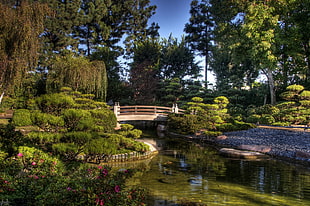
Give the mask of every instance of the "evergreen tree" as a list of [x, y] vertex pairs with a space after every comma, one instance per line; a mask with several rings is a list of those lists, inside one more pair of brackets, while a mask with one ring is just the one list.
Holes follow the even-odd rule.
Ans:
[[130, 81], [132, 89], [134, 94], [133, 99], [139, 104], [147, 104], [151, 103], [155, 101], [155, 91], [156, 91], [159, 78], [159, 64], [161, 53], [161, 46], [158, 40], [149, 38], [145, 41], [140, 41], [135, 44], [134, 51], [133, 63], [131, 64], [130, 75]]
[[196, 0], [191, 1], [191, 7], [190, 12], [191, 16], [188, 23], [185, 26], [184, 31], [188, 34], [185, 38], [194, 51], [198, 51], [201, 55], [205, 57], [205, 82], [207, 82], [207, 74], [211, 52], [213, 36], [213, 32], [214, 22], [212, 15], [211, 17], [210, 9], [211, 5], [209, 0], [202, 0], [200, 1]]
[[160, 64], [161, 79], [171, 79], [176, 78], [183, 79], [184, 77], [188, 77], [196, 79], [199, 75], [200, 71], [200, 68], [195, 60], [195, 55], [190, 49], [184, 38], [184, 36], [180, 42], [171, 36], [167, 39], [163, 39], [162, 44], [162, 56]]

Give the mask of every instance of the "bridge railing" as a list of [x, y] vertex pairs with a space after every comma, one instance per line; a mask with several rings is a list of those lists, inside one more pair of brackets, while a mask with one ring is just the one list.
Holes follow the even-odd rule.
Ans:
[[182, 113], [185, 111], [183, 110], [178, 108], [177, 104], [174, 104], [173, 107], [153, 106], [140, 105], [128, 106], [120, 106], [118, 102], [116, 102], [114, 106], [114, 112], [116, 116], [127, 115], [163, 115], [167, 116], [170, 113]]

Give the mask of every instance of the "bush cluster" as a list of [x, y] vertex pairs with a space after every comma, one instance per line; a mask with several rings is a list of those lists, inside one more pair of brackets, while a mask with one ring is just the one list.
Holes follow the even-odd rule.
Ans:
[[219, 96], [214, 99], [213, 104], [207, 104], [203, 103], [203, 99], [199, 97], [192, 98], [192, 102], [187, 103], [188, 106], [185, 114], [173, 114], [169, 115], [168, 124], [169, 129], [176, 132], [180, 134], [194, 134], [200, 130], [203, 130], [205, 135], [209, 137], [212, 136], [219, 136], [222, 132], [240, 130], [249, 129], [255, 126], [252, 124], [247, 124], [243, 122], [232, 119], [232, 118], [228, 113], [227, 105], [229, 104], [229, 100], [223, 96]]
[[303, 86], [299, 85], [290, 85], [285, 92], [283, 92], [280, 96], [284, 101], [280, 102], [275, 105], [266, 105], [258, 107], [248, 107], [247, 112], [247, 116], [245, 119], [247, 122], [260, 124], [267, 125], [288, 126], [289, 125], [309, 125], [310, 121], [310, 91], [305, 90]]
[[[135, 151], [144, 152], [149, 150], [148, 145], [135, 141], [134, 138], [139, 138], [142, 132], [131, 125], [124, 125], [120, 131], [115, 132], [116, 120], [115, 115], [105, 103], [93, 101], [93, 95], [84, 95], [78, 92], [73, 92], [69, 89], [65, 89], [60, 93], [43, 95], [32, 100], [29, 108], [16, 110], [10, 124], [0, 127], [0, 200], [8, 201], [8, 205], [139, 205], [143, 205], [145, 192], [139, 189], [125, 189], [125, 179], [133, 175], [132, 171], [127, 170], [114, 173], [108, 168], [92, 166], [85, 164], [81, 160], [85, 161], [106, 155], [116, 154]], [[22, 127], [23, 133], [18, 131]]]

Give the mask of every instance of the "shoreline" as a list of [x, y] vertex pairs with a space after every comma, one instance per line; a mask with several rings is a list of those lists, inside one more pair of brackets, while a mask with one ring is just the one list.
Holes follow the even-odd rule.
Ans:
[[210, 142], [214, 143], [220, 146], [253, 151], [260, 152], [269, 156], [272, 158], [303, 165], [304, 166], [310, 167], [310, 133], [302, 130], [278, 129], [271, 127], [264, 126], [247, 130], [230, 132], [226, 132], [222, 135], [211, 141]]
[[203, 135], [182, 135], [171, 132], [169, 132], [168, 136], [175, 137], [179, 137], [198, 142], [207, 144], [214, 147], [218, 151], [223, 148], [228, 148], [247, 151], [259, 152], [268, 156], [273, 159], [310, 168], [310, 131], [302, 128], [285, 128], [269, 126], [260, 126], [251, 129], [229, 132], [225, 132], [221, 135], [212, 139], [208, 139]]

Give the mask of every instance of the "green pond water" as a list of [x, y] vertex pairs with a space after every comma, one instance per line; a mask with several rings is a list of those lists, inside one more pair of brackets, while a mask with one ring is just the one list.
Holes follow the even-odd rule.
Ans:
[[310, 169], [271, 159], [256, 161], [250, 161], [226, 158], [218, 155], [218, 151], [211, 147], [177, 139], [178, 140], [153, 140], [164, 149], [150, 160], [139, 163], [134, 163], [139, 170], [133, 178], [128, 181], [128, 185], [144, 187], [150, 191], [150, 195], [148, 199], [148, 205], [176, 205], [181, 202], [194, 203], [189, 205], [260, 205], [290, 205], [294, 206], [305, 205], [310, 205]]

